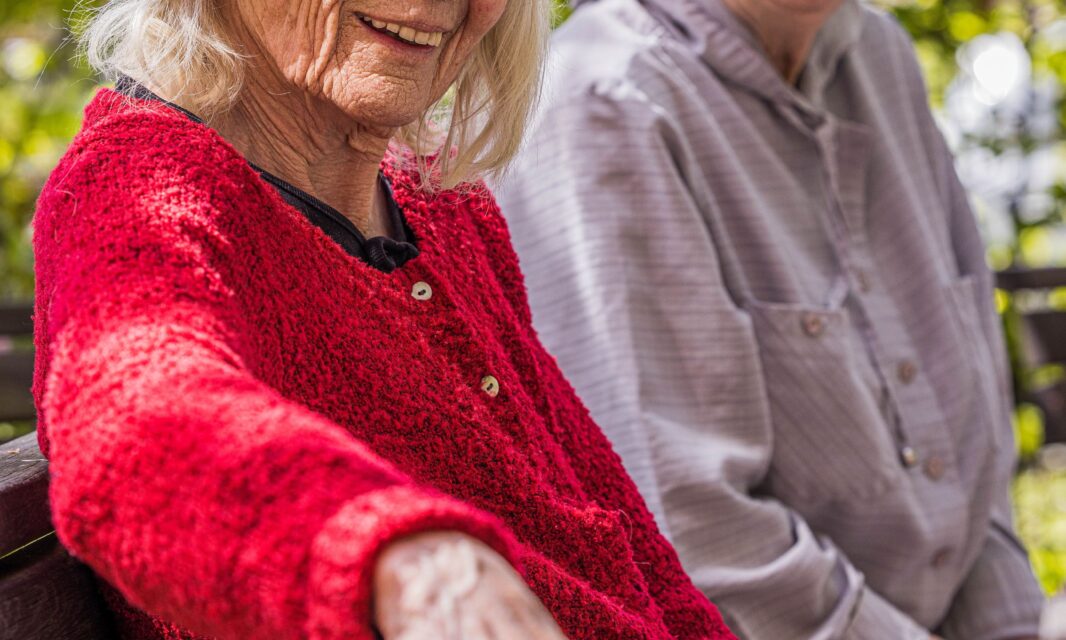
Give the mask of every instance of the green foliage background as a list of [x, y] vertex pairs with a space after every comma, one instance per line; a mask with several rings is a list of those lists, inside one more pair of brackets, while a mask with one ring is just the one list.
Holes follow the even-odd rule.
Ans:
[[75, 4], [69, 0], [5, 0], [0, 6], [0, 299], [25, 298], [32, 295], [32, 262], [28, 224], [39, 187], [79, 126], [81, 110], [95, 86], [88, 71], [76, 61], [65, 20]]
[[[80, 125], [81, 111], [97, 86], [91, 74], [78, 59], [67, 28], [76, 5], [91, 6], [96, 0], [4, 0], [0, 5], [0, 300], [27, 299], [34, 293], [29, 225], [36, 195], [46, 176]], [[1066, 46], [1058, 46], [1042, 35], [1066, 14], [1063, 2], [1048, 0], [885, 0], [880, 3], [892, 10], [912, 35], [927, 77], [934, 106], [941, 104], [945, 90], [957, 71], [955, 54], [962, 44], [978, 35], [1006, 30], [1020, 36], [1033, 56], [1034, 72], [1053, 78], [1066, 87]], [[1049, 594], [1066, 584], [1066, 473], [1031, 463], [1014, 484], [1018, 528], [1031, 549], [1035, 569]], [[1066, 257], [1061, 250], [1049, 250], [1048, 228], [1063, 221], [1066, 210], [1066, 185], [1056, 185], [1052, 207], [1042, 221], [1018, 223], [1017, 238], [1010, 246], [992, 248], [990, 256], [994, 265], [1001, 268], [1015, 261], [1039, 266]], [[1036, 461], [1040, 444], [1040, 416], [1023, 406], [1018, 421], [1024, 458]], [[1033, 142], [1022, 139], [987, 141], [991, 145], [1027, 147]], [[552, 0], [557, 6], [557, 24], [569, 15], [563, 0]], [[1066, 100], [1059, 105], [1059, 122], [1066, 126]], [[1009, 312], [1009, 300], [1001, 306]]]

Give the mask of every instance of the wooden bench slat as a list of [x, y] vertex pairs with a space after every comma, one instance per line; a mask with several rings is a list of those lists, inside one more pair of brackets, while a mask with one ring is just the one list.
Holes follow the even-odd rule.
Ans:
[[112, 640], [117, 636], [110, 627], [109, 617], [91, 572], [75, 560], [53, 539], [44, 549], [37, 551], [31, 561], [12, 571], [0, 574], [0, 637], [4, 640]]
[[30, 434], [0, 446], [0, 640], [112, 640], [117, 637], [110, 625], [110, 617], [91, 571], [69, 556], [53, 534], [48, 499], [48, 464], [39, 451], [36, 434]]
[[51, 532], [52, 528], [48, 499], [48, 466], [38, 447], [37, 436], [33, 433], [0, 446], [0, 536], [0, 557]]
[[1054, 267], [1050, 268], [1024, 269], [1016, 269], [1001, 271], [995, 274], [996, 286], [1010, 292], [1028, 289], [1051, 289], [1061, 287], [1066, 287], [1066, 267]]
[[1052, 310], [1043, 310], [1027, 313], [1022, 315], [1024, 326], [1024, 343], [1025, 355], [1029, 366], [1066, 363], [1066, 311]]
[[34, 352], [20, 350], [7, 353], [0, 353], [0, 422], [31, 421], [35, 420], [35, 409], [31, 389], [33, 380], [34, 360]]
[[0, 336], [27, 336], [33, 334], [32, 310], [32, 303], [0, 303]]
[[1053, 385], [1027, 392], [1025, 399], [1036, 405], [1044, 414], [1044, 439], [1046, 443], [1066, 443], [1066, 381], [1061, 381]]

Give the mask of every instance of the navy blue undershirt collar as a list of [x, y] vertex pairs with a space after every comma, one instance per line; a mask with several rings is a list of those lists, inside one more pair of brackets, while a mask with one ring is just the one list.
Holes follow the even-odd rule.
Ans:
[[[379, 172], [379, 181], [386, 203], [389, 219], [395, 237], [380, 236], [367, 239], [351, 221], [333, 207], [250, 162], [250, 166], [291, 206], [296, 209], [334, 241], [348, 254], [385, 273], [391, 273], [419, 255], [419, 251], [415, 244], [415, 237], [395, 199], [391, 185], [386, 177]], [[160, 97], [131, 79], [123, 78], [116, 84], [116, 91], [133, 98], [158, 102], [178, 111], [194, 122], [204, 124], [203, 120], [195, 114]]]

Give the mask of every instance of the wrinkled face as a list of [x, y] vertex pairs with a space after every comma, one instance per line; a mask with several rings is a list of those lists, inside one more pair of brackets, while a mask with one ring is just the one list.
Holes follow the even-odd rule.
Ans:
[[412, 123], [446, 92], [481, 41], [502, 15], [508, 0], [232, 0], [230, 22], [236, 20], [243, 35], [265, 59], [265, 63], [277, 70], [296, 89], [333, 105], [355, 121], [374, 126], [397, 127]]

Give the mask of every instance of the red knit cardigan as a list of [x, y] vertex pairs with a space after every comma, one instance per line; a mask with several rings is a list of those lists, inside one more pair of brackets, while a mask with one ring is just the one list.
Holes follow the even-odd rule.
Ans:
[[[417, 191], [413, 173], [385, 165], [423, 254], [392, 275], [377, 271], [350, 256], [291, 207], [216, 133], [163, 106], [136, 102], [104, 89], [87, 108], [85, 125], [41, 194], [35, 225], [38, 365], [35, 384], [42, 446], [51, 460], [53, 517], [62, 542], [114, 588], [112, 599], [124, 638], [371, 639], [371, 576], [377, 552], [390, 541], [424, 530], [458, 530], [484, 540], [518, 568], [570, 638], [732, 638], [714, 607], [692, 586], [615, 455], [532, 330], [524, 286], [503, 219], [485, 188], [431, 195]], [[498, 381], [498, 394], [482, 390], [487, 375]]]

